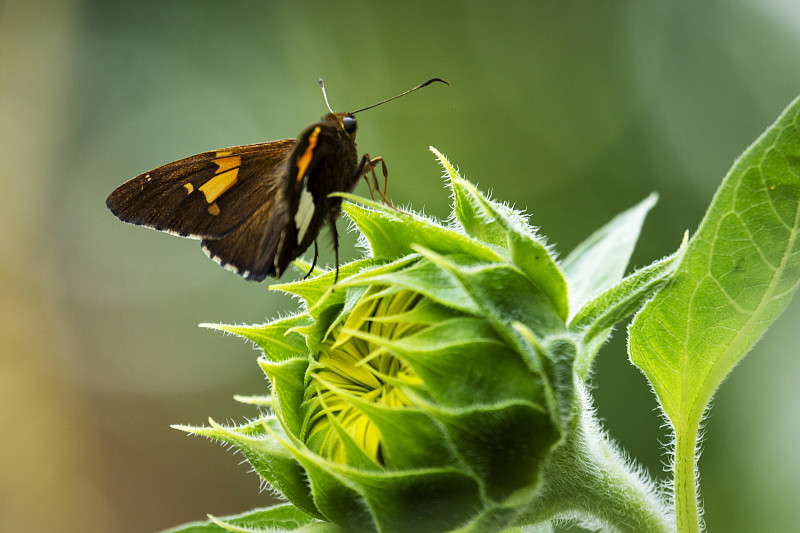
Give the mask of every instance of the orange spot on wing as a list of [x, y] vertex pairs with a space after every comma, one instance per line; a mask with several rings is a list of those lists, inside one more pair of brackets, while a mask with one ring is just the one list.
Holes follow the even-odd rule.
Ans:
[[234, 168], [238, 168], [241, 164], [241, 157], [239, 156], [220, 157], [221, 154], [228, 154], [231, 152], [218, 152], [217, 157], [213, 162], [219, 167], [215, 174], [220, 174], [228, 171]]
[[207, 203], [210, 204], [215, 201], [225, 192], [237, 182], [238, 168], [234, 168], [225, 172], [219, 173], [199, 187], [199, 190], [204, 193]]
[[306, 172], [313, 156], [313, 152], [317, 143], [318, 136], [321, 130], [321, 129], [318, 125], [310, 135], [308, 141], [309, 143], [304, 153], [298, 158], [296, 164], [298, 169], [297, 180], [299, 183], [305, 175]]
[[208, 211], [210, 215], [216, 216], [220, 214], [220, 210], [219, 206], [215, 203], [213, 203], [208, 206]]

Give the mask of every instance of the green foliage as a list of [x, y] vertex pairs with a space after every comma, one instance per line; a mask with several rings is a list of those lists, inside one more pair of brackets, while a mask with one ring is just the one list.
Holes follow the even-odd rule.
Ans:
[[219, 518], [213, 517], [207, 522], [194, 522], [164, 531], [164, 533], [224, 533], [231, 530], [242, 531], [261, 531], [265, 530], [292, 531], [314, 531], [319, 533], [326, 532], [332, 533], [343, 532], [340, 528], [329, 523], [325, 529], [310, 529], [306, 527], [310, 524], [321, 524], [308, 515], [299, 510], [291, 504], [285, 504], [268, 508], [258, 509], [237, 515]]
[[[292, 503], [183, 527], [173, 531], [237, 531], [494, 532], [552, 531], [553, 521], [569, 519], [621, 531], [696, 531], [700, 526], [696, 504], [695, 447], [700, 420], [716, 388], [783, 309], [800, 282], [800, 257], [797, 236], [800, 223], [800, 104], [796, 103], [737, 161], [716, 196], [698, 232], [672, 254], [626, 275], [627, 266], [646, 215], [657, 202], [654, 194], [614, 218], [559, 262], [554, 252], [517, 211], [484, 195], [436, 151], [453, 194], [453, 216], [445, 223], [349, 195], [343, 209], [361, 233], [370, 253], [364, 259], [342, 266], [336, 286], [333, 272], [315, 271], [313, 278], [272, 287], [301, 297], [306, 309], [297, 315], [254, 326], [209, 326], [247, 338], [264, 352], [258, 363], [271, 384], [270, 396], [240, 399], [266, 409], [260, 417], [240, 426], [177, 427], [230, 444], [243, 453], [260, 477]], [[645, 372], [676, 431], [675, 510], [669, 510], [666, 497], [610, 441], [595, 418], [586, 382], [596, 355], [617, 324], [637, 314], [629, 329], [631, 360]]]
[[561, 266], [569, 283], [570, 308], [572, 317], [581, 311], [585, 304], [616, 284], [621, 280], [625, 273], [646, 216], [655, 205], [658, 197], [655, 192], [635, 206], [620, 214], [593, 234], [579, 245], [562, 261]]
[[650, 379], [667, 415], [674, 424], [700, 420], [713, 392], [783, 310], [800, 283], [800, 179], [800, 102], [796, 101], [736, 162], [718, 191], [671, 282], [637, 316], [630, 330], [632, 360]]
[[630, 351], [632, 361], [645, 373], [676, 433], [676, 495], [679, 499], [678, 518], [683, 531], [699, 531], [699, 515], [695, 502], [696, 442], [701, 420], [715, 391], [784, 309], [800, 283], [800, 108], [800, 100], [795, 100], [777, 120], [735, 163], [718, 190], [673, 279], [637, 316], [630, 328]]

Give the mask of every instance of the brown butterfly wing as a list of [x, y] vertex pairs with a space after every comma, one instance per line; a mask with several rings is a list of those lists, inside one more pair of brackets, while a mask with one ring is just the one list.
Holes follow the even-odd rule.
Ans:
[[282, 189], [274, 183], [282, 181], [283, 165], [297, 141], [292, 139], [242, 146], [206, 152], [170, 163], [136, 177], [117, 188], [107, 199], [107, 206], [121, 220], [190, 238], [205, 239], [219, 239], [233, 231], [264, 207], [277, 205], [276, 196]]
[[297, 142], [294, 138], [278, 141], [229, 148], [202, 153], [165, 165], [136, 177], [116, 189], [107, 199], [107, 206], [118, 217], [124, 221], [191, 238], [201, 239], [203, 248], [210, 257], [222, 265], [252, 280], [262, 280], [268, 275], [274, 275], [273, 258], [278, 248], [288, 219], [285, 164]]

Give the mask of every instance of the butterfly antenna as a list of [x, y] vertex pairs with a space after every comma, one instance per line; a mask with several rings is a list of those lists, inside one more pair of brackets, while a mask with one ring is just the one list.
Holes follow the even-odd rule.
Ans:
[[432, 78], [415, 87], [404, 92], [367, 107], [358, 110], [350, 113], [352, 115], [375, 107], [405, 95], [422, 88], [432, 83], [436, 82], [440, 82], [445, 84], [449, 86], [450, 84], [446, 81], [442, 79], [438, 78]]
[[321, 88], [325, 102], [327, 107], [331, 113], [334, 113], [328, 101], [328, 99], [325, 88], [324, 83], [322, 78], [318, 78], [320, 79], [318, 81]]

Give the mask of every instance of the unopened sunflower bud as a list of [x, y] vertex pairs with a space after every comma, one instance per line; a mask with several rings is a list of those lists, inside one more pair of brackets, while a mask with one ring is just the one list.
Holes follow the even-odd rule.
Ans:
[[[648, 288], [619, 295], [606, 284], [592, 294], [584, 290], [582, 309], [570, 312], [565, 278], [552, 253], [519, 213], [484, 196], [437, 153], [448, 171], [454, 195], [454, 210], [450, 225], [354, 197], [343, 209], [361, 232], [371, 257], [341, 267], [336, 285], [333, 272], [275, 287], [303, 298], [308, 312], [258, 327], [215, 326], [253, 340], [265, 352], [259, 363], [271, 382], [271, 411], [263, 418], [238, 428], [183, 428], [233, 444], [243, 452], [258, 473], [302, 513], [291, 518], [299, 524], [326, 523], [354, 532], [410, 533], [458, 531], [499, 531], [515, 525], [553, 475], [547, 463], [574, 431], [580, 419], [576, 401], [575, 363], [587, 368], [614, 321], [608, 317], [627, 317], [635, 297], [646, 298], [670, 270], [667, 266], [627, 285]], [[567, 319], [578, 316], [576, 328]]]

